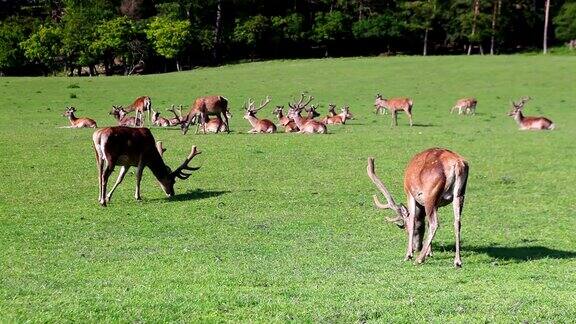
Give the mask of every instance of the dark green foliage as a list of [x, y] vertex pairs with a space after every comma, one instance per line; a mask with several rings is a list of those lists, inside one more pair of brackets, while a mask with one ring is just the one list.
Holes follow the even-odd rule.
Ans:
[[554, 23], [556, 26], [556, 30], [555, 28], [556, 35], [560, 40], [567, 41], [576, 39], [576, 2], [569, 3], [565, 3], [562, 7], [559, 13], [554, 19]]

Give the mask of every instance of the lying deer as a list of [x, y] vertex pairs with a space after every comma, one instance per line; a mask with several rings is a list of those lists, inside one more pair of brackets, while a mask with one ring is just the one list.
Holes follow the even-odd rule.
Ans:
[[207, 96], [205, 97], [201, 97], [196, 99], [187, 115], [183, 119], [181, 126], [182, 133], [186, 134], [190, 124], [198, 123], [196, 133], [198, 133], [198, 127], [201, 125], [205, 133], [206, 122], [208, 115], [215, 115], [224, 121], [226, 131], [229, 132], [228, 113], [228, 100], [222, 96]]
[[[156, 142], [150, 130], [146, 128], [110, 127], [96, 130], [93, 135], [93, 143], [96, 154], [99, 177], [99, 203], [104, 207], [110, 202], [113, 192], [122, 181], [131, 165], [136, 167], [136, 187], [135, 198], [141, 201], [140, 186], [143, 171], [146, 166], [152, 171], [166, 195], [171, 198], [174, 194], [174, 185], [177, 178], [186, 180], [191, 174], [183, 172], [198, 170], [198, 167], [189, 167], [188, 163], [200, 152], [193, 145], [191, 152], [183, 163], [173, 171], [163, 162], [163, 155], [164, 151], [161, 142]], [[116, 165], [120, 165], [121, 169], [116, 182], [107, 195], [106, 190], [108, 180]]]
[[79, 118], [75, 116], [76, 108], [72, 107], [67, 107], [66, 111], [64, 112], [63, 116], [68, 118], [70, 122], [71, 126], [68, 126], [68, 128], [96, 128], [97, 126], [96, 122], [92, 119], [84, 117], [80, 118]]
[[173, 126], [180, 125], [183, 120], [182, 113], [182, 105], [179, 106], [179, 109], [177, 113], [174, 106], [175, 105], [171, 105], [171, 108], [166, 110], [173, 113], [174, 117], [168, 119], [171, 125]]
[[349, 107], [347, 106], [341, 109], [341, 113], [333, 116], [330, 116], [330, 112], [334, 112], [335, 113], [333, 105], [329, 105], [332, 107], [329, 111], [329, 115], [323, 118], [321, 121], [324, 124], [345, 124], [346, 120], [353, 118], [349, 110]]
[[288, 104], [290, 109], [288, 113], [288, 117], [294, 120], [295, 123], [299, 129], [299, 133], [314, 133], [327, 134], [327, 129], [325, 125], [313, 119], [305, 120], [300, 115], [302, 110], [305, 109], [306, 105], [310, 103], [313, 98], [312, 96], [309, 96], [307, 103], [303, 103], [304, 94], [302, 94], [302, 97], [299, 102], [293, 104], [291, 103]]
[[113, 107], [109, 115], [112, 115], [117, 121], [119, 126], [137, 127], [142, 126], [142, 122], [138, 115], [136, 117], [128, 116], [127, 117], [127, 112], [124, 110], [122, 106], [111, 106]]
[[376, 114], [380, 109], [384, 109], [390, 111], [392, 115], [392, 125], [397, 127], [397, 113], [400, 111], [404, 111], [408, 115], [410, 122], [410, 126], [413, 126], [412, 113], [413, 101], [408, 98], [395, 98], [387, 99], [383, 98], [380, 94], [377, 94], [375, 102], [376, 110]]
[[144, 112], [148, 111], [148, 120], [151, 121], [151, 101], [150, 97], [146, 96], [143, 96], [136, 98], [133, 103], [125, 107], [124, 106], [124, 111], [127, 113], [134, 111], [136, 112], [136, 118], [137, 118], [142, 122], [142, 126], [143, 126], [144, 118]]
[[273, 112], [277, 117], [280, 124], [280, 125], [284, 127], [284, 131], [288, 133], [291, 132], [297, 132], [300, 130], [299, 129], [293, 120], [285, 116], [284, 116], [283, 112], [284, 106], [276, 106], [275, 110]]
[[152, 124], [155, 126], [165, 127], [172, 126], [170, 120], [163, 117], [160, 117], [160, 112], [156, 112], [158, 111], [152, 113]]
[[266, 99], [261, 102], [259, 107], [255, 109], [255, 103], [253, 99], [248, 99], [248, 106], [244, 105], [245, 115], [244, 113], [244, 118], [248, 120], [252, 127], [253, 128], [247, 132], [250, 133], [275, 133], [277, 128], [274, 123], [267, 119], [259, 119], [256, 117], [256, 113], [267, 105], [268, 105], [271, 100], [269, 96], [267, 96]]
[[477, 100], [474, 98], [462, 98], [464, 99], [459, 99], [450, 111], [451, 115], [457, 108], [459, 115], [463, 113], [466, 114], [470, 114], [475, 115], [475, 112], [477, 104]]
[[525, 117], [522, 112], [526, 102], [532, 99], [530, 97], [523, 97], [518, 103], [512, 102], [513, 109], [507, 114], [513, 117], [518, 124], [520, 130], [552, 130], [555, 128], [555, 124], [549, 119], [544, 117]]
[[[432, 148], [415, 155], [409, 163], [406, 169], [404, 179], [404, 190], [407, 196], [408, 209], [402, 204], [397, 204], [389, 191], [375, 173], [374, 168], [374, 161], [372, 157], [368, 158], [367, 172], [369, 177], [387, 200], [386, 204], [381, 203], [375, 195], [374, 202], [377, 207], [383, 209], [391, 209], [395, 211], [397, 216], [393, 218], [387, 218], [387, 221], [396, 223], [400, 228], [406, 228], [408, 239], [407, 249], [405, 260], [412, 259], [414, 250], [421, 250], [416, 263], [423, 263], [432, 252], [431, 245], [438, 225], [437, 208], [453, 203], [455, 236], [455, 254], [454, 263], [455, 267], [461, 267], [460, 244], [461, 218], [469, 170], [468, 162], [457, 154], [446, 149]], [[425, 218], [427, 218], [429, 225], [428, 238], [423, 246], [422, 243], [425, 230]]]

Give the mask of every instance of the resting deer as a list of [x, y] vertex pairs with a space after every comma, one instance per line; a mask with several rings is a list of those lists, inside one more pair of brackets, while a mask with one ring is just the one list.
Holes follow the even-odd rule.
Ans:
[[285, 116], [284, 116], [283, 112], [284, 106], [276, 106], [275, 110], [273, 112], [277, 117], [280, 124], [280, 125], [284, 127], [284, 131], [288, 133], [291, 132], [297, 132], [300, 130], [299, 129], [293, 120]]
[[271, 100], [268, 95], [265, 100], [261, 101], [259, 108], [255, 108], [255, 103], [253, 99], [248, 99], [248, 106], [244, 105], [245, 115], [244, 113], [244, 118], [248, 120], [252, 127], [253, 128], [247, 132], [250, 133], [275, 133], [277, 128], [275, 124], [271, 121], [267, 119], [259, 119], [256, 117], [256, 113], [267, 105]]
[[307, 112], [307, 116], [302, 119], [305, 121], [313, 120], [317, 117], [321, 116], [321, 114], [317, 112], [317, 107], [316, 105], [312, 105], [308, 108], [304, 108], [304, 112], [305, 110]]
[[[99, 175], [99, 203], [104, 207], [109, 202], [115, 189], [122, 181], [131, 165], [136, 167], [136, 187], [135, 198], [141, 201], [140, 186], [143, 171], [146, 166], [152, 171], [166, 195], [171, 198], [174, 194], [174, 186], [176, 178], [187, 179], [191, 174], [183, 172], [200, 169], [195, 167], [189, 167], [188, 163], [200, 152], [193, 145], [191, 152], [183, 163], [173, 171], [164, 163], [162, 155], [164, 151], [161, 142], [156, 142], [152, 134], [148, 128], [111, 127], [96, 130], [93, 135], [93, 142]], [[116, 182], [107, 195], [106, 190], [108, 180], [116, 165], [120, 165], [121, 169]]]
[[385, 99], [379, 94], [377, 94], [375, 102], [376, 110], [376, 114], [381, 109], [389, 110], [392, 115], [392, 125], [397, 126], [397, 114], [399, 111], [403, 111], [409, 116], [410, 126], [413, 126], [412, 112], [413, 102], [411, 99], [402, 97], [398, 98]]
[[137, 116], [136, 117], [128, 116], [127, 115], [126, 111], [124, 110], [122, 106], [111, 106], [113, 107], [109, 115], [112, 115], [117, 121], [119, 126], [137, 127], [142, 126], [142, 122], [140, 118]]
[[323, 118], [321, 121], [324, 124], [345, 124], [346, 120], [351, 119], [352, 115], [350, 114], [349, 107], [347, 106], [341, 109], [341, 113], [333, 116], [330, 116], [330, 111], [335, 112], [334, 110], [335, 106], [331, 105], [331, 109], [329, 111], [329, 115]]
[[522, 112], [526, 102], [532, 99], [530, 97], [523, 97], [518, 103], [512, 102], [513, 109], [507, 114], [513, 117], [518, 124], [520, 130], [552, 130], [555, 128], [555, 124], [549, 119], [544, 117], [525, 117]]
[[[446, 149], [438, 148], [433, 148], [424, 151], [414, 156], [406, 168], [404, 179], [404, 190], [407, 196], [408, 209], [402, 204], [397, 204], [389, 191], [375, 173], [374, 168], [374, 161], [372, 157], [368, 158], [367, 172], [369, 177], [387, 200], [386, 204], [381, 203], [374, 194], [374, 202], [377, 208], [394, 210], [397, 216], [393, 218], [386, 218], [388, 222], [393, 222], [401, 228], [406, 228], [408, 239], [407, 249], [405, 260], [412, 259], [414, 250], [421, 250], [416, 263], [423, 263], [431, 253], [431, 244], [438, 225], [437, 208], [453, 203], [455, 238], [455, 254], [454, 263], [455, 267], [461, 267], [462, 263], [460, 253], [461, 216], [463, 207], [469, 169], [467, 161], [457, 154]], [[429, 222], [428, 237], [423, 246], [422, 242], [425, 230], [425, 217]]]
[[97, 126], [96, 122], [92, 119], [84, 117], [80, 118], [79, 118], [75, 116], [76, 108], [72, 107], [67, 107], [66, 111], [64, 112], [63, 116], [68, 118], [70, 122], [71, 126], [68, 126], [68, 128], [96, 128]]
[[477, 104], [477, 100], [474, 98], [462, 98], [464, 99], [459, 99], [450, 111], [451, 115], [457, 108], [459, 115], [463, 113], [466, 114], [470, 114], [475, 115], [475, 112]]
[[208, 96], [197, 98], [192, 105], [190, 110], [187, 115], [182, 119], [181, 128], [183, 134], [185, 135], [190, 125], [198, 122], [196, 133], [198, 132], [198, 127], [202, 124], [203, 131], [206, 132], [206, 123], [208, 115], [215, 115], [224, 121], [226, 131], [229, 132], [228, 113], [228, 101], [225, 97], [219, 96]]
[[304, 95], [303, 93], [299, 102], [293, 104], [291, 103], [288, 104], [290, 108], [288, 113], [288, 117], [294, 120], [295, 123], [299, 129], [299, 133], [314, 133], [327, 134], [327, 129], [325, 125], [313, 119], [305, 120], [302, 118], [300, 114], [303, 109], [305, 109], [306, 105], [310, 103], [313, 98], [312, 96], [309, 96], [307, 103], [303, 103]]
[[166, 110], [173, 113], [174, 117], [168, 119], [171, 125], [173, 126], [180, 125], [183, 119], [182, 114], [182, 105], [179, 106], [179, 109], [177, 113], [175, 109], [173, 104], [172, 106], [171, 104], [171, 108]]
[[127, 113], [134, 111], [136, 112], [136, 117], [142, 122], [142, 126], [143, 126], [144, 118], [144, 112], [148, 111], [148, 120], [151, 121], [151, 101], [150, 97], [146, 96], [142, 96], [137, 98], [136, 98], [133, 103], [125, 107], [124, 106], [124, 111]]
[[152, 124], [155, 126], [165, 127], [172, 126], [170, 120], [163, 117], [160, 117], [160, 112], [156, 112], [158, 111], [152, 113]]

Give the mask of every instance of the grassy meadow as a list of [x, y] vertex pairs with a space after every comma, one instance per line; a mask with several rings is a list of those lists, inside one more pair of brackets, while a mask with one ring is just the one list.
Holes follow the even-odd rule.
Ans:
[[[576, 318], [576, 154], [576, 57], [533, 56], [463, 57], [407, 57], [277, 61], [235, 65], [170, 74], [127, 77], [67, 78], [0, 78], [0, 322], [215, 322], [226, 321], [281, 322], [570, 322]], [[99, 207], [97, 174], [90, 129], [61, 129], [68, 121], [61, 116], [66, 105], [76, 106], [78, 116], [92, 116], [101, 127], [115, 124], [109, 113], [112, 104], [129, 104], [136, 96], [147, 95], [164, 116], [171, 103], [189, 105], [196, 96], [220, 93], [229, 99], [232, 112], [231, 134], [181, 136], [180, 130], [153, 128], [154, 137], [166, 146], [165, 160], [169, 166], [179, 165], [194, 144], [203, 152], [190, 164], [202, 166], [190, 179], [176, 183], [177, 196], [168, 201], [149, 170], [144, 171], [141, 202], [134, 201], [134, 167], [129, 173], [107, 208]], [[433, 246], [435, 255], [420, 267], [403, 260], [406, 242], [405, 233], [382, 219], [391, 213], [374, 209], [370, 196], [377, 191], [366, 175], [366, 157], [375, 156], [378, 173], [399, 201], [405, 201], [401, 181], [406, 164], [414, 154], [435, 145], [452, 149], [470, 161], [470, 174], [462, 222], [462, 269], [453, 269], [454, 243], [452, 207], [440, 209], [440, 224]], [[242, 118], [242, 101], [271, 95], [273, 103], [257, 116], [272, 119], [272, 105], [285, 104], [303, 90], [314, 95], [324, 114], [328, 103], [349, 104], [356, 118], [344, 126], [329, 126], [329, 134], [315, 136], [295, 134], [251, 135], [248, 122]], [[552, 132], [522, 132], [508, 115], [511, 99], [529, 95], [534, 99], [526, 105], [525, 115], [546, 115], [557, 124]], [[390, 115], [374, 115], [372, 102], [377, 92], [387, 97], [410, 96], [414, 101], [414, 127], [410, 128], [405, 114], [399, 114], [399, 128], [390, 127]], [[479, 101], [476, 116], [460, 116], [447, 113], [457, 98], [474, 95]]]

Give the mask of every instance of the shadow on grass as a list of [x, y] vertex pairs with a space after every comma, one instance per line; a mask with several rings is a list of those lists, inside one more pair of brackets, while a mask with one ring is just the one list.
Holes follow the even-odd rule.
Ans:
[[[181, 194], [177, 194], [170, 198], [169, 197], [169, 201], [184, 201], [204, 199], [213, 197], [217, 197], [225, 194], [230, 193], [230, 191], [208, 190], [197, 189], [195, 190], [189, 190], [188, 192]], [[164, 199], [166, 198], [161, 198]]]
[[[462, 250], [463, 252], [470, 251], [487, 255], [494, 259], [515, 262], [523, 262], [532, 260], [549, 259], [571, 259], [576, 258], [576, 252], [552, 249], [544, 246], [531, 246], [509, 247], [493, 245], [487, 246], [467, 246], [463, 245]], [[450, 252], [455, 252], [454, 244], [448, 246], [433, 246], [437, 251]]]
[[415, 123], [414, 122], [413, 127], [435, 127], [435, 125], [433, 124], [421, 124]]

